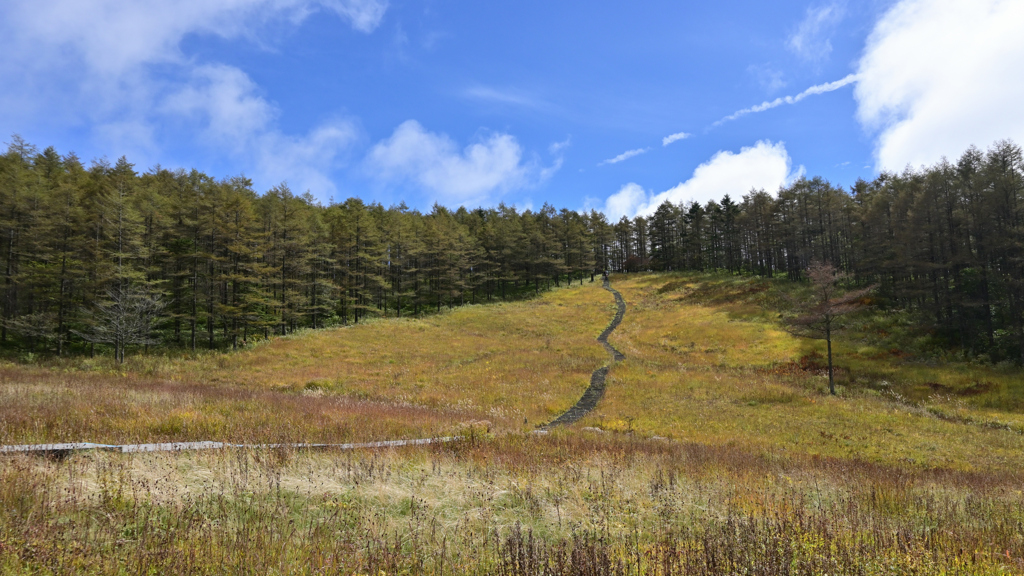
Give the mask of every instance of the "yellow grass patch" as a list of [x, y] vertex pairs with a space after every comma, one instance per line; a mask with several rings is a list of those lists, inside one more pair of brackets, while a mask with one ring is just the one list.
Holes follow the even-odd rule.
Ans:
[[607, 355], [595, 339], [614, 314], [614, 298], [597, 283], [551, 291], [534, 300], [514, 303], [470, 306], [418, 319], [386, 319], [344, 328], [307, 332], [284, 338], [235, 354], [206, 356], [195, 362], [177, 364], [169, 374], [178, 379], [279, 390], [310, 391], [387, 402], [400, 402], [432, 408], [473, 410], [509, 425], [522, 425], [525, 418], [529, 427], [548, 421], [570, 407], [587, 388], [591, 372], [609, 361]]
[[597, 283], [552, 290], [531, 301], [465, 307], [417, 319], [381, 319], [349, 327], [305, 332], [272, 340], [235, 353], [203, 353], [192, 359], [138, 355], [118, 369], [101, 359], [73, 359], [49, 369], [9, 365], [0, 368], [0, 444], [76, 442], [124, 443], [187, 440], [334, 442], [442, 435], [461, 429], [468, 422], [486, 421], [492, 431], [530, 429], [549, 421], [573, 405], [589, 384], [590, 373], [610, 360], [596, 338], [615, 313], [614, 297]]
[[[941, 419], [925, 406], [902, 402], [896, 396], [851, 386], [839, 399], [824, 394], [827, 378], [817, 371], [790, 370], [801, 358], [823, 347], [823, 343], [799, 339], [782, 330], [779, 322], [739, 295], [769, 292], [765, 280], [731, 279], [730, 298], [719, 297], [706, 285], [722, 280], [703, 276], [642, 274], [613, 277], [613, 284], [625, 297], [629, 309], [621, 326], [608, 340], [628, 357], [611, 370], [604, 400], [580, 425], [717, 444], [731, 444], [882, 462], [962, 468], [1013, 468], [1024, 464], [1024, 436], [1015, 432]], [[918, 366], [885, 365], [895, 382], [905, 371], [908, 378], [920, 378]], [[1019, 414], [989, 410], [983, 417], [997, 421], [1018, 422]], [[980, 411], [961, 403], [954, 405], [961, 415], [982, 417]], [[837, 346], [837, 363], [843, 367], [849, 359], [842, 355], [851, 344]], [[941, 366], [928, 371], [941, 372]]]

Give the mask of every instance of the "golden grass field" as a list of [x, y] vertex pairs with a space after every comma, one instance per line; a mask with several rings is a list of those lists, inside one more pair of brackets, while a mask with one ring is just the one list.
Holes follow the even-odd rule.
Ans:
[[380, 451], [319, 452], [258, 449], [135, 455], [84, 452], [59, 461], [31, 456], [0, 456], [0, 573], [189, 574], [731, 574], [1024, 574], [1024, 444], [1020, 369], [918, 359], [874, 334], [885, 318], [855, 320], [835, 344], [840, 395], [831, 398], [820, 366], [823, 343], [794, 337], [782, 329], [778, 313], [800, 289], [784, 282], [724, 275], [630, 274], [611, 278], [627, 303], [626, 317], [608, 341], [627, 356], [611, 368], [604, 398], [583, 422], [542, 435], [530, 433], [575, 403], [595, 369], [611, 361], [595, 339], [615, 314], [614, 299], [598, 282], [551, 291], [529, 301], [463, 308], [417, 319], [379, 319], [356, 326], [299, 333], [230, 353], [204, 353], [192, 357], [134, 356], [120, 369], [105, 359], [77, 359], [0, 367], [0, 444], [64, 441], [127, 442], [190, 440], [337, 442], [464, 434], [466, 439], [451, 444]]
[[[798, 338], [789, 334], [763, 305], [774, 297], [772, 283], [757, 279], [690, 275], [672, 276], [649, 274], [616, 279], [616, 286], [630, 306], [624, 321], [608, 340], [628, 357], [612, 370], [603, 403], [581, 424], [703, 443], [744, 445], [752, 448], [854, 458], [882, 463], [970, 469], [1019, 469], [1024, 462], [1024, 419], [1020, 413], [991, 409], [990, 397], [1021, 393], [1021, 371], [969, 365], [930, 366], [905, 359], [857, 353], [864, 343], [840, 338], [834, 355], [840, 371], [841, 395], [830, 398], [824, 371], [800, 369], [799, 359], [824, 352], [824, 342]], [[957, 391], [977, 389], [980, 383], [991, 389], [987, 394], [963, 395]], [[914, 402], [907, 400], [923, 387], [932, 393]]]
[[418, 319], [380, 319], [349, 327], [305, 332], [261, 343], [236, 353], [208, 352], [192, 358], [171, 359], [164, 356], [133, 356], [120, 368], [105, 358], [78, 358], [40, 368], [9, 364], [0, 368], [0, 444], [88, 441], [114, 443], [212, 439], [239, 442], [346, 442], [449, 434], [467, 422], [488, 421], [495, 430], [522, 430], [551, 420], [574, 403], [589, 383], [590, 372], [607, 362], [606, 353], [595, 339], [615, 311], [612, 296], [595, 284], [554, 290], [532, 301], [484, 306], [469, 306]]
[[547, 422], [571, 406], [588, 385], [590, 373], [607, 361], [604, 350], [595, 340], [614, 312], [614, 300], [596, 284], [554, 290], [537, 299], [519, 303], [471, 306], [419, 319], [389, 319], [323, 332], [310, 332], [278, 340], [238, 354], [209, 356], [198, 362], [177, 365], [171, 373], [176, 377], [264, 389], [330, 393], [389, 403], [408, 403], [429, 408], [466, 411], [518, 429], [525, 418], [532, 425]]

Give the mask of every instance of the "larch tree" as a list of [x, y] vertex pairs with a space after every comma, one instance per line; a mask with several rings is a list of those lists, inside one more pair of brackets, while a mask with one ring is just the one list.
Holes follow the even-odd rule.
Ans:
[[837, 284], [846, 276], [829, 263], [815, 262], [807, 268], [807, 275], [811, 283], [812, 297], [804, 308], [803, 314], [789, 320], [789, 325], [800, 335], [826, 340], [829, 387], [830, 394], [836, 395], [834, 375], [832, 340], [834, 335], [841, 327], [838, 321], [841, 317], [856, 311], [864, 309], [867, 305], [863, 299], [876, 288], [872, 286], [863, 289], [845, 292]]
[[905, 310], [919, 327], [950, 347], [980, 358], [1024, 364], [1024, 167], [1019, 145], [998, 141], [985, 152], [971, 146], [958, 160], [889, 174], [842, 189], [821, 178], [799, 179], [774, 191], [746, 191], [723, 189], [720, 201], [663, 205], [651, 216], [624, 217], [612, 224], [603, 213], [542, 208], [520, 212], [513, 207], [435, 209], [426, 214], [401, 206], [388, 208], [354, 198], [328, 205], [278, 189], [259, 193], [245, 177], [217, 180], [196, 170], [170, 171], [157, 166], [139, 175], [124, 157], [112, 165], [101, 159], [85, 169], [75, 156], [37, 149], [15, 136], [0, 161], [0, 346], [64, 354], [107, 345], [74, 337], [92, 331], [98, 310], [112, 301], [109, 290], [130, 285], [165, 302], [153, 334], [163, 345], [193, 347], [200, 336], [209, 347], [237, 346], [253, 333], [285, 332], [300, 327], [320, 328], [377, 314], [401, 314], [496, 297], [509, 300], [604, 271], [715, 270], [801, 279], [811, 261], [829, 261], [861, 285], [878, 284], [878, 305]]

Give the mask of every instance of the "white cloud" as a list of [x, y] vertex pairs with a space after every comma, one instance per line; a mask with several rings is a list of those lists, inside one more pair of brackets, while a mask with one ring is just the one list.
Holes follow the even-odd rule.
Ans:
[[814, 95], [818, 95], [836, 90], [858, 81], [860, 77], [856, 74], [850, 74], [840, 80], [813, 86], [794, 96], [779, 97], [771, 101], [766, 101], [758, 105], [740, 110], [715, 122], [712, 126], [718, 126], [726, 122], [734, 120], [752, 113], [758, 113], [783, 105], [790, 105], [795, 104], [808, 97]]
[[703, 204], [710, 200], [720, 200], [726, 193], [736, 201], [753, 189], [763, 189], [772, 193], [801, 174], [803, 169], [791, 174], [791, 160], [782, 142], [759, 141], [753, 147], [743, 147], [739, 153], [720, 151], [709, 160], [696, 168], [689, 179], [666, 191], [656, 194], [650, 194], [637, 184], [629, 183], [605, 200], [604, 212], [612, 221], [624, 216], [649, 215], [654, 213], [658, 206], [667, 201], [677, 204], [693, 201]]
[[[14, 117], [21, 126], [30, 121], [87, 127], [103, 149], [113, 155], [160, 156], [160, 143], [182, 138], [180, 127], [195, 130], [188, 135], [211, 145], [212, 150], [246, 160], [245, 170], [270, 179], [287, 171], [294, 187], [308, 187], [321, 194], [334, 190], [326, 176], [340, 151], [353, 140], [354, 130], [348, 122], [333, 121], [314, 128], [305, 136], [283, 134], [274, 127], [279, 111], [241, 69], [216, 63], [197, 63], [181, 51], [181, 42], [188, 36], [203, 35], [260, 42], [260, 34], [280, 21], [296, 25], [317, 12], [334, 13], [355, 30], [369, 33], [378, 26], [388, 6], [387, 0], [189, 0], [140, 2], [136, 0], [13, 0], [0, 5], [0, 83], [7, 87], [0, 96], [0, 122]], [[293, 171], [279, 169], [284, 158], [292, 160]]]
[[768, 65], [750, 65], [747, 70], [756, 77], [763, 90], [770, 94], [776, 93], [787, 85], [782, 72], [773, 68]]
[[682, 132], [672, 134], [663, 138], [662, 142], [664, 147], [668, 145], [677, 141], [685, 139], [693, 135], [688, 133]]
[[[135, 0], [10, 0], [0, 3], [0, 86], [0, 123], [25, 125], [31, 122], [58, 126], [94, 126], [98, 137], [107, 132], [125, 135], [133, 132], [117, 129], [131, 123], [139, 126], [153, 120], [149, 117], [165, 93], [178, 90], [181, 78], [190, 78], [197, 64], [181, 50], [181, 42], [188, 36], [213, 36], [229, 39], [243, 38], [259, 43], [261, 33], [278, 22], [297, 24], [318, 11], [336, 13], [352, 27], [365, 33], [378, 26], [387, 8], [387, 0], [157, 0], [142, 2]], [[154, 126], [133, 131], [152, 134]]]
[[384, 181], [412, 181], [433, 194], [437, 200], [459, 204], [481, 203], [491, 199], [494, 194], [531, 185], [534, 181], [552, 175], [532, 163], [524, 163], [522, 149], [515, 138], [508, 134], [494, 133], [462, 149], [447, 135], [428, 132], [416, 120], [409, 120], [397, 127], [391, 137], [376, 144], [367, 156], [367, 166], [374, 175]]
[[317, 198], [324, 199], [336, 193], [337, 189], [329, 174], [338, 164], [341, 156], [351, 145], [357, 134], [350, 122], [339, 120], [320, 125], [304, 136], [287, 135], [275, 130], [264, 132], [256, 136], [250, 152], [258, 181], [269, 184], [287, 180], [295, 192], [312, 191]]
[[833, 2], [828, 4], [808, 8], [805, 17], [787, 40], [787, 47], [802, 59], [812, 62], [819, 62], [827, 59], [832, 50], [830, 35], [843, 18], [845, 14], [845, 8], [842, 2]]
[[204, 120], [206, 134], [217, 143], [234, 147], [244, 147], [255, 131], [264, 131], [277, 114], [273, 106], [257, 94], [258, 87], [243, 71], [227, 65], [206, 65], [194, 70], [191, 82], [166, 98], [160, 108], [164, 112], [193, 118], [200, 117]]
[[615, 164], [636, 156], [649, 152], [650, 148], [643, 148], [641, 149], [628, 150], [611, 159], [607, 159], [599, 163], [598, 166], [609, 164]]
[[483, 102], [544, 110], [552, 110], [551, 104], [531, 94], [515, 89], [500, 89], [484, 86], [474, 86], [463, 91], [462, 95], [466, 98]]
[[388, 4], [382, 0], [192, 0], [139, 2], [134, 0], [13, 0], [0, 10], [6, 25], [0, 28], [6, 35], [5, 48], [14, 50], [12, 58], [35, 65], [68, 64], [68, 55], [83, 63], [94, 72], [117, 75], [140, 64], [184, 61], [179, 49], [180, 42], [187, 34], [207, 34], [230, 38], [249, 35], [262, 24], [284, 16], [296, 24], [318, 9], [330, 10], [345, 19], [357, 30], [369, 32], [378, 27]]
[[616, 222], [624, 216], [631, 218], [636, 215], [641, 207], [645, 206], [649, 201], [649, 194], [639, 185], [635, 183], [629, 183], [621, 187], [619, 191], [608, 197], [602, 210], [611, 222]]
[[908, 165], [932, 164], [944, 156], [957, 156], [972, 143], [983, 148], [997, 140], [1007, 138], [1024, 141], [1024, 114], [1020, 105], [1024, 98], [1024, 76], [1020, 72], [1024, 56], [1024, 4], [1017, 0], [903, 0], [891, 8], [879, 21], [870, 35], [858, 69], [860, 79], [854, 93], [858, 105], [857, 116], [864, 127], [878, 132], [875, 152], [878, 168], [899, 170]]
[[342, 120], [331, 121], [315, 128], [306, 136], [285, 135], [273, 126], [279, 111], [258, 94], [259, 88], [243, 71], [227, 65], [207, 65], [196, 68], [189, 83], [167, 97], [158, 107], [158, 112], [192, 122], [205, 144], [214, 149], [227, 151], [253, 168], [253, 176], [258, 186], [268, 187], [287, 179], [298, 192], [310, 190], [323, 199], [335, 191], [335, 187], [328, 176], [340, 156], [356, 139], [356, 130], [350, 122]]

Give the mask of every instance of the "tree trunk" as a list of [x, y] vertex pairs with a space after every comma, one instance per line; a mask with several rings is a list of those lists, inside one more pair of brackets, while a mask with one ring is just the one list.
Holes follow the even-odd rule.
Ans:
[[832, 396], [836, 395], [834, 380], [834, 375], [831, 338], [831, 326], [826, 324], [827, 357], [828, 365], [829, 391]]

